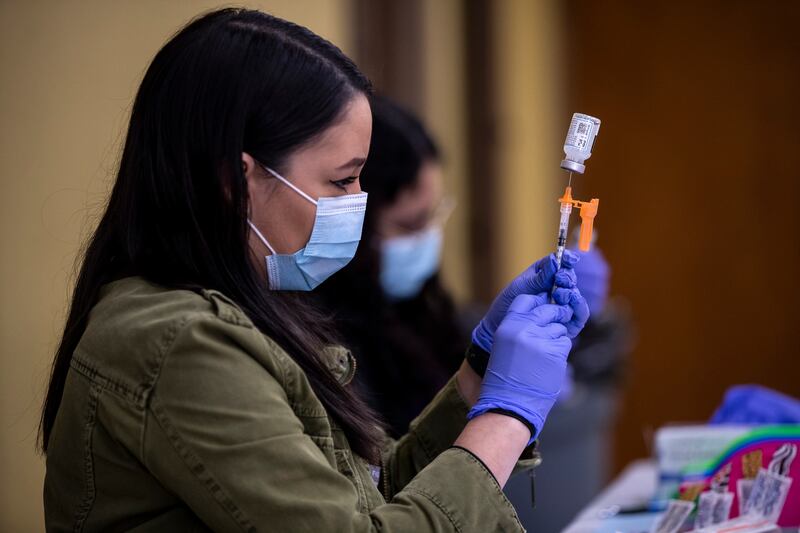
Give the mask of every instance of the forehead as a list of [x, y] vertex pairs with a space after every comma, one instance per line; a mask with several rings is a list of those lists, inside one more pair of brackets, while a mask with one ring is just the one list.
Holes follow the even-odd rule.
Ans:
[[440, 165], [434, 161], [426, 161], [420, 168], [416, 181], [409, 187], [402, 189], [393, 203], [385, 209], [390, 216], [405, 220], [430, 213], [442, 196], [443, 189], [442, 170]]
[[339, 119], [306, 145], [297, 150], [289, 159], [289, 165], [295, 167], [323, 167], [329, 170], [338, 168], [352, 159], [364, 159], [368, 156], [372, 127], [372, 116], [368, 100], [363, 94], [359, 93], [352, 98], [343, 111]]

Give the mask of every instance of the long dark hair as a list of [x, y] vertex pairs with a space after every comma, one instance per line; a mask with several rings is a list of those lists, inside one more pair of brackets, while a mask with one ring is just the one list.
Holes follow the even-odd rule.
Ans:
[[391, 301], [385, 296], [380, 281], [381, 260], [380, 239], [376, 232], [377, 220], [383, 210], [394, 203], [402, 192], [416, 186], [423, 164], [442, 161], [435, 141], [420, 121], [410, 112], [387, 98], [372, 96], [373, 126], [369, 157], [360, 175], [361, 186], [370, 194], [361, 242], [354, 260], [319, 287], [315, 294], [336, 319], [339, 332], [358, 360], [359, 371], [355, 381], [385, 421], [392, 436], [404, 435], [411, 419], [419, 413], [457, 368], [469, 340], [459, 322], [454, 303], [436, 274], [426, 282], [420, 293], [407, 300]]
[[[297, 295], [269, 291], [251, 260], [247, 226], [248, 192], [240, 158], [245, 151], [261, 163], [280, 170], [288, 154], [333, 125], [356, 93], [370, 94], [370, 83], [338, 48], [305, 28], [257, 11], [224, 8], [197, 18], [177, 33], [155, 56], [145, 75], [134, 102], [128, 132], [115, 184], [104, 214], [85, 251], [60, 345], [55, 358], [40, 425], [40, 446], [44, 454], [60, 403], [72, 355], [87, 325], [88, 317], [103, 284], [134, 274], [166, 287], [219, 290], [237, 302], [258, 328], [279, 343], [304, 370], [317, 396], [347, 435], [353, 451], [373, 461], [382, 434], [372, 413], [350, 388], [341, 386], [319, 358], [320, 348], [331, 340], [320, 315]], [[308, 324], [320, 324], [316, 331], [309, 331]]]
[[415, 115], [392, 100], [379, 94], [374, 94], [370, 99], [373, 112], [373, 123], [372, 142], [369, 157], [360, 176], [370, 191], [370, 206], [375, 214], [395, 201], [400, 192], [416, 184], [422, 166], [427, 162], [441, 162], [442, 155], [436, 142], [422, 123]]

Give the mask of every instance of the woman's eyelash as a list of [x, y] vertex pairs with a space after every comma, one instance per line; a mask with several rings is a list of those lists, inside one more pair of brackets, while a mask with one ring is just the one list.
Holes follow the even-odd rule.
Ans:
[[331, 183], [338, 187], [343, 189], [347, 186], [355, 182], [358, 178], [357, 176], [352, 176], [339, 180], [331, 180]]

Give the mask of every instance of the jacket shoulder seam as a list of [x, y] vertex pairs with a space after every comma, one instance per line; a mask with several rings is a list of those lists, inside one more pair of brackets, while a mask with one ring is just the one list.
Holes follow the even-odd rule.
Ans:
[[[188, 326], [202, 319], [206, 319], [210, 318], [228, 324], [232, 324], [213, 313], [202, 312], [184, 316], [180, 321], [173, 325], [162, 341], [162, 346], [158, 354], [157, 360], [151, 380], [145, 385], [146, 389], [146, 395], [143, 406], [145, 409], [150, 402], [151, 396], [150, 394], [157, 384], [165, 363], [180, 333]], [[144, 422], [141, 427], [139, 441], [140, 457], [145, 458], [145, 435], [147, 424], [147, 418], [145, 415]]]
[[133, 404], [140, 409], [144, 408], [161, 370], [165, 356], [170, 351], [175, 340], [180, 332], [186, 325], [202, 316], [218, 318], [214, 315], [206, 312], [200, 312], [184, 316], [170, 324], [161, 335], [153, 361], [147, 365], [147, 375], [136, 385], [125, 383], [122, 379], [110, 376], [103, 372], [98, 366], [81, 355], [81, 348], [77, 348], [70, 362], [70, 366], [78, 372], [103, 389]]
[[[269, 336], [264, 334], [258, 329], [260, 340], [269, 354], [280, 374], [280, 382], [286, 393], [290, 404], [294, 405], [296, 402], [294, 391], [294, 377], [287, 367], [287, 363], [284, 357], [280, 352], [286, 353], [284, 349], [273, 339]], [[286, 357], [291, 358], [287, 353]]]
[[138, 389], [125, 384], [122, 380], [110, 377], [105, 374], [94, 364], [79, 355], [76, 352], [71, 359], [70, 364], [71, 368], [88, 379], [92, 385], [134, 404], [141, 407], [144, 400], [144, 395], [140, 386]]
[[254, 329], [254, 325], [249, 318], [236, 303], [224, 294], [216, 290], [205, 289], [201, 291], [201, 296], [211, 304], [214, 311], [215, 316], [225, 322], [235, 325], [245, 327], [250, 329]]

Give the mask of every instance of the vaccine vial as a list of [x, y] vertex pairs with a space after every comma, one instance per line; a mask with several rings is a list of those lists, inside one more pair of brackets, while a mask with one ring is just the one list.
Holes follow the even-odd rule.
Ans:
[[591, 156], [591, 151], [598, 133], [601, 122], [599, 119], [585, 114], [575, 113], [572, 118], [563, 148], [566, 156], [561, 162], [561, 168], [572, 172], [583, 174], [585, 170], [584, 162]]

